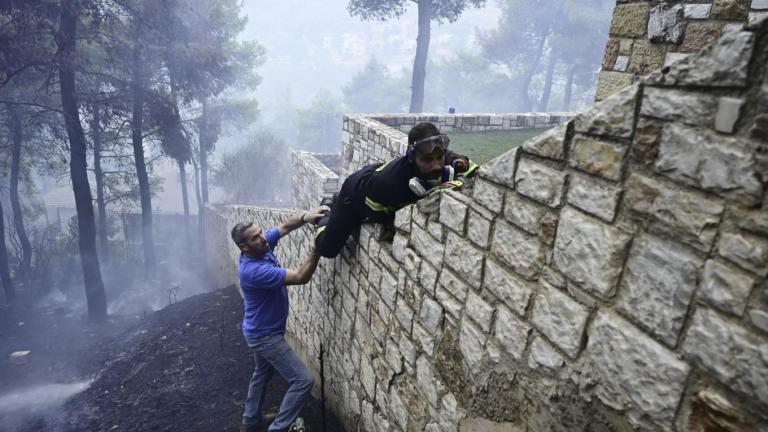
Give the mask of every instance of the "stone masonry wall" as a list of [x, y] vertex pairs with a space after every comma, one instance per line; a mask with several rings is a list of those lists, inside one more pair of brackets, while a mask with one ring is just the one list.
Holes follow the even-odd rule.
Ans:
[[417, 122], [428, 121], [434, 123], [443, 133], [460, 132], [475, 132], [508, 130], [526, 128], [550, 128], [567, 121], [573, 117], [574, 113], [473, 113], [452, 115], [427, 113], [417, 114], [394, 114], [350, 115], [344, 116], [342, 136], [341, 173], [344, 178], [364, 165], [377, 162], [384, 162], [405, 154], [407, 146], [407, 133]]
[[339, 191], [341, 185], [338, 174], [327, 167], [328, 164], [339, 160], [339, 155], [318, 154], [300, 151], [293, 151], [292, 156], [292, 197], [294, 209], [307, 209], [315, 207], [319, 204], [320, 197], [329, 196]]
[[[768, 41], [768, 20], [743, 30], [728, 32], [713, 46], [654, 73], [555, 128], [482, 166], [471, 190], [439, 192], [397, 212], [395, 239], [390, 243], [378, 240], [378, 226], [366, 224], [335, 260], [324, 260], [309, 287], [291, 289], [291, 340], [314, 370], [322, 368], [327, 404], [343, 419], [348, 430], [383, 431], [468, 431], [472, 430], [589, 431], [768, 431]], [[362, 135], [350, 155], [388, 155], [376, 143], [392, 144], [385, 130], [361, 132], [367, 119], [351, 119], [353, 133]], [[280, 246], [286, 266], [303, 256], [311, 237], [308, 228]], [[286, 215], [278, 211], [227, 207], [227, 222], [257, 215], [270, 225]], [[363, 159], [342, 158], [343, 171]]]
[[595, 99], [600, 101], [635, 82], [645, 75], [670, 64], [709, 45], [721, 37], [724, 32], [737, 30], [747, 23], [754, 23], [768, 15], [768, 0], [733, 0], [651, 1], [618, 0], [614, 11], [609, 40], [606, 47]]

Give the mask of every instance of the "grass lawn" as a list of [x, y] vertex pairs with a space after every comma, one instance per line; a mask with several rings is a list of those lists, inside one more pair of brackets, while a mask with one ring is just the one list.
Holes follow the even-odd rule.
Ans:
[[548, 129], [542, 128], [532, 128], [528, 129], [521, 129], [501, 131], [475, 132], [453, 132], [449, 134], [450, 140], [450, 149], [460, 154], [466, 155], [473, 161], [479, 164], [482, 164], [522, 144], [529, 139], [545, 132]]

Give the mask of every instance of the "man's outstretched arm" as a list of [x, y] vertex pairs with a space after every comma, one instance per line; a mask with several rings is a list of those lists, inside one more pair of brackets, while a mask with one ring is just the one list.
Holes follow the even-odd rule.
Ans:
[[321, 206], [317, 208], [306, 212], [294, 214], [280, 224], [278, 227], [280, 237], [284, 236], [307, 223], [315, 223], [322, 217], [325, 212], [331, 209], [327, 206]]
[[315, 271], [319, 261], [320, 255], [314, 248], [312, 248], [302, 264], [298, 269], [286, 269], [285, 278], [285, 285], [302, 285], [308, 283]]

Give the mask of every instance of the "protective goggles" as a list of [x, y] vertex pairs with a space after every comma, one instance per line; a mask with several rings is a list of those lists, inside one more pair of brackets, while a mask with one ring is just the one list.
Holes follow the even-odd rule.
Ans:
[[430, 154], [437, 148], [444, 150], [448, 148], [450, 140], [448, 136], [444, 134], [438, 134], [421, 139], [413, 143], [411, 147], [412, 151], [421, 154]]

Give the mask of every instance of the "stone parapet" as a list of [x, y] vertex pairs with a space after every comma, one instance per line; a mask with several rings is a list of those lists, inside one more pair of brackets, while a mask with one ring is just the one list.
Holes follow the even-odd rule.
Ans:
[[[595, 100], [600, 101], [638, 81], [641, 77], [657, 69], [668, 66], [710, 45], [727, 33], [741, 29], [745, 25], [752, 25], [768, 17], [768, 4], [763, 0], [708, 0], [659, 2], [655, 0], [617, 0], [610, 29], [610, 36], [605, 49], [602, 67], [598, 80]], [[725, 73], [730, 77], [736, 77], [736, 73]], [[731, 51], [739, 47], [727, 47]]]
[[552, 112], [542, 113], [532, 112], [530, 113], [474, 113], [452, 114], [423, 113], [407, 114], [380, 114], [348, 115], [344, 116], [342, 136], [341, 174], [344, 178], [364, 165], [380, 162], [385, 162], [405, 154], [407, 147], [407, 132], [418, 122], [432, 122], [444, 133], [500, 131], [530, 128], [552, 128], [570, 120], [576, 114], [569, 112]]

